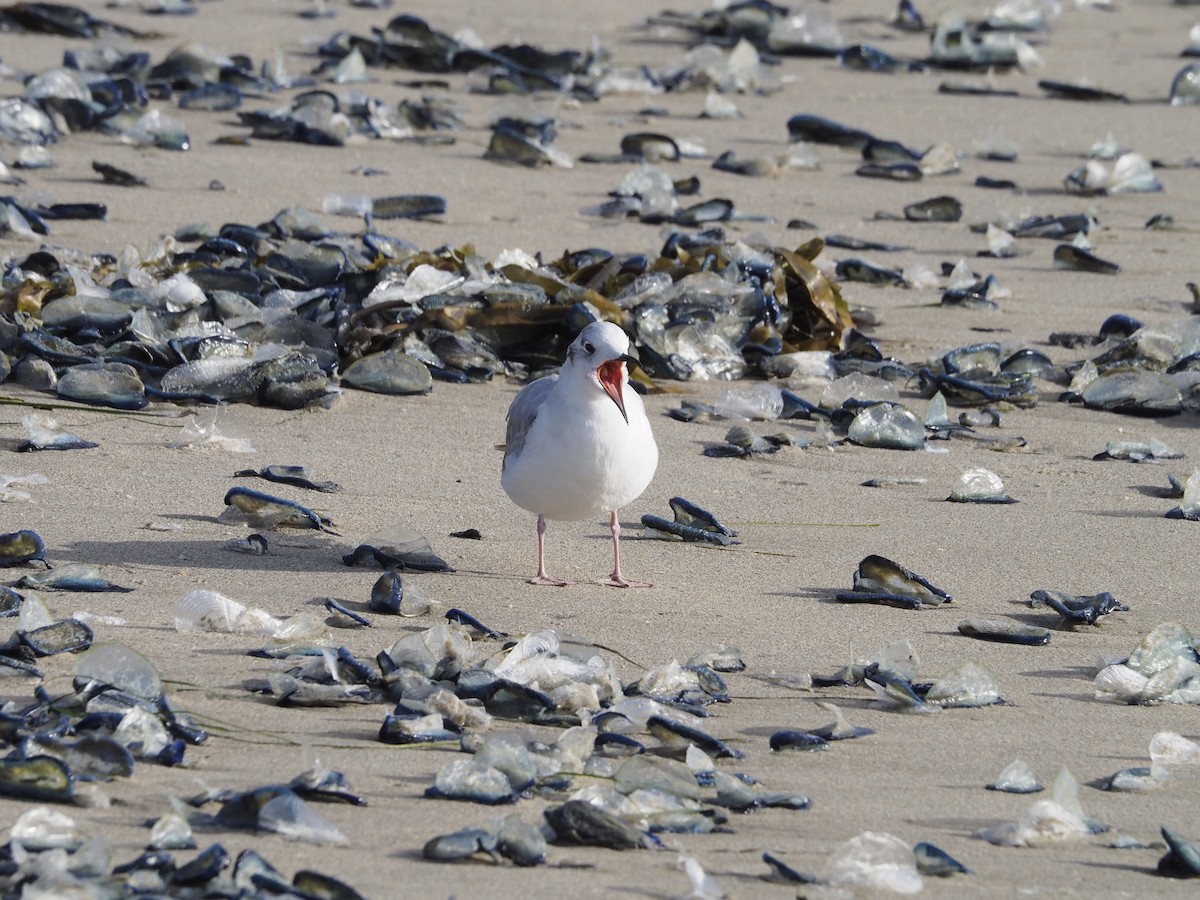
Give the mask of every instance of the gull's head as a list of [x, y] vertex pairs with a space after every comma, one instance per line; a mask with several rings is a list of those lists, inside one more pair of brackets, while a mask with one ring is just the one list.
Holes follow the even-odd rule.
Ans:
[[625, 332], [617, 325], [607, 322], [596, 322], [585, 327], [567, 350], [567, 365], [583, 373], [600, 387], [616, 405], [628, 424], [623, 398], [623, 389], [627, 379], [625, 364], [638, 361], [628, 355], [629, 339]]

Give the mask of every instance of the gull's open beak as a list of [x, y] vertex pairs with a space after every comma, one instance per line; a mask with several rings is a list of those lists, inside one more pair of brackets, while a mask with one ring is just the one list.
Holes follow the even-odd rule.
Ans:
[[597, 368], [596, 373], [601, 386], [605, 392], [613, 401], [621, 413], [627, 424], [629, 420], [624, 405], [622, 393], [622, 365], [626, 363], [637, 364], [637, 360], [628, 354], [603, 363]]

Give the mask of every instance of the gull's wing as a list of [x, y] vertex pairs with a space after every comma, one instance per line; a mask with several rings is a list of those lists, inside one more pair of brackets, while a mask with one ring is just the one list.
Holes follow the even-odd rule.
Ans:
[[553, 389], [558, 379], [558, 374], [554, 374], [539, 379], [525, 386], [515, 397], [508, 410], [505, 453], [505, 460], [520, 453], [525, 442], [526, 436], [536, 417], [540, 408]]

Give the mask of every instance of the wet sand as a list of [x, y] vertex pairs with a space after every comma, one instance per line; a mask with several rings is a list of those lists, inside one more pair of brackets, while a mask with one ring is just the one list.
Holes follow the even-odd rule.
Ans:
[[[1079, 780], [1084, 811], [1147, 843], [1163, 824], [1200, 838], [1198, 772], [1185, 766], [1157, 793], [1104, 793], [1085, 783], [1146, 762], [1149, 739], [1160, 730], [1200, 736], [1192, 708], [1108, 706], [1093, 699], [1092, 678], [1101, 657], [1127, 655], [1142, 635], [1164, 620], [1195, 627], [1194, 524], [1163, 519], [1167, 470], [1187, 477], [1200, 453], [1195, 417], [1131, 418], [1062, 404], [1048, 382], [1035, 409], [1006, 411], [999, 434], [1026, 438], [1024, 452], [998, 453], [957, 440], [930, 452], [791, 448], [752, 461], [703, 457], [729, 423], [680, 423], [665, 416], [682, 398], [713, 399], [727, 384], [679, 384], [646, 400], [662, 459], [652, 487], [624, 512], [626, 570], [656, 587], [626, 592], [587, 584], [611, 563], [605, 523], [552, 523], [547, 548], [557, 572], [585, 583], [559, 590], [526, 585], [535, 563], [534, 520], [509, 502], [498, 485], [505, 410], [520, 385], [499, 379], [484, 386], [437, 385], [428, 397], [389, 398], [351, 390], [330, 411], [290, 412], [240, 405], [222, 411], [221, 427], [250, 438], [256, 454], [170, 449], [188, 411], [154, 403], [155, 419], [57, 410], [59, 422], [101, 446], [91, 451], [18, 455], [20, 410], [0, 409], [0, 473], [47, 475], [31, 503], [0, 506], [0, 530], [36, 529], [54, 562], [94, 562], [132, 594], [46, 594], [53, 612], [123, 616], [126, 626], [96, 625], [97, 640], [120, 640], [155, 661], [180, 705], [214, 730], [183, 769], [140, 764], [132, 778], [102, 785], [112, 806], [67, 810], [89, 833], [107, 837], [117, 860], [132, 858], [149, 839], [145, 823], [167, 811], [166, 795], [192, 796], [204, 785], [244, 789], [297, 774], [316, 757], [347, 773], [368, 807], [319, 807], [350, 839], [344, 847], [312, 847], [270, 835], [198, 828], [198, 842], [256, 848], [286, 874], [306, 866], [343, 878], [367, 896], [684, 895], [690, 889], [673, 850], [697, 857], [730, 896], [793, 896], [796, 889], [763, 882], [762, 850], [818, 872], [835, 846], [867, 829], [936, 843], [975, 870], [971, 877], [925, 881], [928, 896], [1170, 896], [1187, 888], [1152, 875], [1160, 849], [1109, 850], [1110, 835], [1032, 849], [996, 848], [973, 836], [978, 829], [1018, 818], [1031, 799], [983, 789], [1018, 756], [1048, 785], [1063, 765]], [[986, 246], [966, 225], [1003, 209], [1018, 215], [1096, 212], [1095, 252], [1123, 266], [1116, 278], [1053, 270], [1050, 240], [1021, 240], [1017, 258], [969, 260], [1013, 291], [995, 313], [940, 308], [939, 291], [843, 285], [849, 304], [875, 310], [883, 351], [911, 363], [980, 339], [1039, 348], [1061, 363], [1083, 355], [1046, 344], [1052, 331], [1092, 331], [1117, 311], [1157, 325], [1187, 316], [1185, 282], [1194, 278], [1199, 169], [1181, 165], [1195, 154], [1196, 112], [1163, 103], [1196, 9], [1157, 2], [1101, 11], [1070, 7], [1038, 44], [1044, 67], [991, 78], [1019, 98], [939, 95], [946, 73], [876, 75], [847, 71], [830, 60], [784, 59], [781, 92], [733, 98], [746, 117], [731, 122], [698, 119], [704, 95], [612, 96], [593, 104], [562, 103], [559, 146], [568, 153], [615, 152], [622, 134], [644, 128], [702, 140], [708, 152], [785, 153], [789, 116], [811, 111], [920, 148], [942, 140], [965, 152], [994, 130], [1020, 142], [1016, 164], [963, 159], [961, 173], [908, 185], [855, 177], [857, 153], [821, 146], [821, 169], [754, 180], [712, 170], [704, 159], [672, 164], [673, 176], [699, 175], [702, 198], [725, 196], [771, 223], [730, 223], [728, 233], [795, 247], [814, 233], [785, 229], [788, 219], [914, 248], [894, 255], [832, 251], [894, 265], [951, 263]], [[343, 567], [341, 554], [393, 523], [426, 535], [456, 573], [413, 576], [446, 608], [457, 606], [512, 634], [552, 627], [618, 651], [621, 677], [728, 642], [741, 648], [748, 670], [728, 678], [734, 702], [715, 707], [706, 727], [747, 754], [723, 769], [751, 773], [770, 790], [808, 793], [813, 809], [732, 815], [729, 834], [666, 836], [664, 853], [554, 847], [542, 868], [421, 862], [427, 839], [511, 810], [421, 798], [451, 750], [386, 747], [375, 739], [387, 707], [283, 710], [243, 688], [270, 670], [249, 636], [175, 633], [171, 610], [183, 593], [205, 587], [281, 617], [310, 610], [326, 595], [364, 604], [378, 571]], [[259, 142], [232, 148], [212, 141], [244, 130], [227, 114], [180, 113], [194, 141], [187, 154], [133, 149], [106, 135], [74, 134], [52, 149], [57, 168], [26, 173], [19, 200], [107, 202], [106, 223], [54, 223], [48, 245], [94, 252], [146, 245], [190, 221], [261, 223], [289, 205], [318, 209], [327, 193], [436, 192], [448, 199], [445, 219], [380, 229], [426, 248], [471, 243], [486, 256], [514, 246], [549, 257], [588, 246], [656, 254], [663, 236], [655, 226], [582, 217], [627, 171], [602, 165], [532, 171], [483, 161], [492, 98], [467, 93], [463, 76], [449, 77], [468, 127], [446, 148], [377, 141], [339, 149]], [[521, 39], [551, 48], [588, 47], [593, 35], [622, 63], [662, 65], [684, 51], [683, 33], [638, 27], [654, 8], [626, 1], [567, 15], [557, 3], [407, 4], [404, 9], [451, 33], [469, 24], [488, 45]], [[343, 28], [361, 34], [399, 12], [336, 8], [335, 20], [298, 19], [305, 3], [203, 3], [197, 16], [173, 20], [85, 3], [95, 14], [165, 35], [140, 44], [157, 59], [187, 36], [259, 60], [281, 46], [298, 72], [314, 65], [310, 40]], [[929, 677], [974, 659], [997, 673], [1005, 705], [918, 715], [876, 709], [866, 689], [789, 690], [776, 675], [832, 671], [901, 637], [911, 640]], [[339, 495], [270, 488], [334, 519], [338, 536], [292, 531], [270, 536], [272, 553], [254, 558], [222, 549], [246, 530], [216, 522], [235, 469], [300, 463], [345, 486]], [[1033, 648], [974, 642], [955, 632], [965, 615], [1050, 623], [1026, 601], [1034, 588], [1113, 593], [1132, 608]], [[1163, 193], [1081, 198], [1064, 194], [1061, 180], [1108, 131], [1125, 147], [1162, 161]], [[866, 554], [889, 556], [954, 594], [953, 605], [923, 613], [833, 602]], [[637, 539], [638, 520], [681, 494], [740, 530], [741, 545], [720, 550]], [[771, 754], [770, 732], [826, 724], [817, 700], [833, 701], [877, 734], [814, 754]], [[918, 56], [926, 39], [893, 32], [879, 3], [831, 4], [847, 38]], [[995, 470], [1019, 504], [987, 506], [944, 503], [958, 474], [975, 465]], [[958, 196], [966, 211], [955, 225], [876, 221], [873, 213], [941, 194]], [[1158, 437], [1187, 455], [1167, 466], [1093, 461], [1109, 440]], [[433, 615], [334, 635], [364, 660], [438, 619]], [[4, 36], [2, 62], [18, 71], [43, 69], [74, 41]], [[1131, 97], [1126, 105], [1047, 100], [1035, 83], [1038, 78], [1084, 79]], [[400, 86], [422, 74], [375, 69], [365, 91], [390, 103], [420, 92]], [[101, 186], [89, 166], [97, 158], [146, 176], [148, 189]], [[72, 658], [45, 659], [49, 691], [69, 690]], [[876, 490], [860, 486], [871, 476], [922, 476], [924, 484]], [[973, 188], [978, 174], [1017, 180], [1021, 194]], [[1142, 223], [1163, 210], [1175, 214], [1177, 231], [1146, 231]], [[37, 246], [0, 238], [0, 255], [18, 260]], [[32, 803], [1, 800], [0, 825], [8, 825]], [[535, 822], [549, 801], [533, 797], [514, 809]], [[27, 703], [29, 685], [9, 680], [1, 696]], [[764, 428], [810, 439], [811, 422]], [[6, 382], [2, 394], [34, 401], [38, 395]], [[472, 526], [484, 534], [478, 543], [447, 537]], [[928, 403], [906, 388], [901, 396], [922, 415]], [[640, 119], [646, 105], [666, 107], [669, 118]], [[350, 174], [359, 165], [386, 170], [378, 179]], [[355, 229], [354, 220], [325, 217], [334, 228]]]

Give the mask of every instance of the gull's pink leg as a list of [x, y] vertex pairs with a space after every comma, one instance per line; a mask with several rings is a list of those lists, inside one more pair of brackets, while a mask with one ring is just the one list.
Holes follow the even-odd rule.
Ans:
[[545, 568], [545, 554], [544, 545], [546, 526], [545, 515], [539, 514], [537, 520], [538, 558], [538, 575], [534, 578], [528, 579], [530, 584], [561, 587], [566, 586], [568, 582], [552, 578], [547, 575]]
[[618, 513], [614, 510], [611, 514], [610, 522], [613, 544], [614, 570], [607, 580], [600, 582], [606, 585], [625, 588], [644, 588], [653, 587], [651, 583], [626, 580], [622, 575], [620, 570], [619, 549], [619, 538], [621, 530], [618, 518]]

